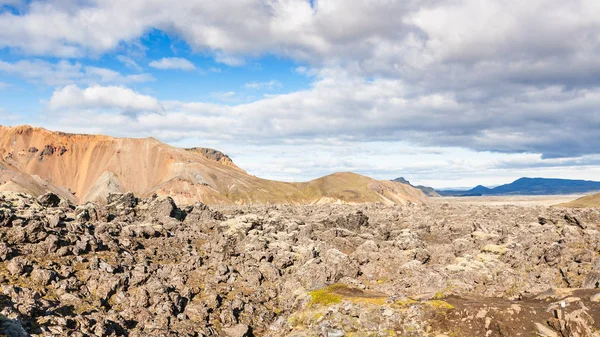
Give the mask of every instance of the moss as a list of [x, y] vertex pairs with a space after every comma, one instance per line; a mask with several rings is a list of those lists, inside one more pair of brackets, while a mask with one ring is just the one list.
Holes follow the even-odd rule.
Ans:
[[342, 296], [336, 294], [331, 291], [331, 287], [328, 288], [316, 290], [310, 292], [311, 297], [310, 306], [328, 306], [342, 302]]
[[398, 308], [403, 308], [419, 303], [418, 301], [408, 298], [406, 299], [398, 300], [394, 302], [392, 306]]
[[349, 298], [350, 301], [356, 304], [382, 306], [386, 304], [386, 298], [382, 297], [370, 297], [366, 298], [357, 297], [353, 298]]
[[443, 293], [445, 292], [438, 291], [440, 292], [436, 292], [433, 297], [433, 300], [442, 300], [446, 298], [445, 294]]
[[434, 300], [436, 299], [428, 301], [425, 303], [433, 307], [434, 309], [439, 310], [450, 310], [456, 308], [447, 302], [442, 300]]
[[317, 290], [310, 292], [311, 298], [310, 306], [320, 305], [321, 306], [328, 306], [339, 303], [343, 300], [347, 300], [353, 303], [365, 305], [374, 305], [381, 306], [386, 304], [386, 299], [384, 296], [380, 296], [367, 293], [365, 291], [358, 289], [349, 287], [343, 284], [335, 284], [326, 288]]

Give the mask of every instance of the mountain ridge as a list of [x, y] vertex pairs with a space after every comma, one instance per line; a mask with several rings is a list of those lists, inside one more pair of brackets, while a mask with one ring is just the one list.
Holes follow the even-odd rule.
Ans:
[[176, 202], [184, 204], [200, 201], [209, 204], [255, 204], [291, 203], [302, 204], [339, 202], [344, 203], [424, 203], [428, 199], [423, 193], [410, 187], [398, 186], [392, 182], [380, 181], [353, 173], [335, 173], [309, 182], [297, 183], [281, 182], [258, 178], [248, 174], [240, 168], [225, 154], [217, 150], [202, 148], [182, 149], [161, 142], [153, 138], [120, 138], [102, 135], [76, 134], [50, 131], [45, 129], [28, 126], [7, 127], [0, 126], [0, 179], [0, 190], [28, 192], [34, 195], [44, 190], [53, 192], [73, 202], [104, 202], [109, 193], [132, 192], [143, 197], [155, 194], [172, 196]]
[[522, 177], [510, 183], [490, 188], [480, 185], [468, 190], [437, 190], [437, 192], [443, 196], [461, 196], [502, 195], [550, 195], [567, 194], [586, 193], [596, 191], [600, 191], [600, 182], [588, 180], [558, 179], [559, 178], [538, 178]]
[[409, 181], [402, 177], [398, 177], [398, 178], [392, 180], [392, 181], [411, 186], [422, 191], [423, 193], [429, 197], [439, 197], [441, 196], [436, 190], [431, 187], [420, 185], [416, 185], [416, 186], [410, 183]]

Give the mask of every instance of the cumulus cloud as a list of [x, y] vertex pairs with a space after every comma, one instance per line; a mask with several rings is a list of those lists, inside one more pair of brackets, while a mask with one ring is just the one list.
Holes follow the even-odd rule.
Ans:
[[[86, 89], [70, 86], [56, 91], [50, 102], [51, 106], [61, 101], [60, 108], [78, 108], [82, 106], [92, 109], [96, 105], [104, 109], [107, 105], [116, 110], [130, 110], [133, 104], [142, 104], [144, 113], [136, 116], [128, 125], [138, 124], [139, 128], [162, 134], [169, 142], [194, 135], [216, 139], [228, 137], [266, 143], [279, 139], [311, 139], [327, 137], [359, 142], [382, 141], [405, 141], [424, 146], [455, 146], [481, 151], [512, 152], [527, 152], [543, 154], [545, 158], [570, 157], [596, 153], [600, 137], [595, 126], [600, 124], [600, 119], [595, 112], [600, 103], [600, 90], [569, 90], [561, 88], [538, 89], [534, 87], [522, 87], [522, 93], [481, 102], [460, 99], [451, 93], [423, 93], [400, 80], [380, 79], [370, 81], [341, 75], [326, 74], [309, 89], [292, 93], [272, 96], [247, 104], [229, 105], [209, 104], [200, 102], [160, 101], [149, 96], [141, 95], [125, 87], [91, 87]], [[215, 98], [231, 102], [236, 97], [234, 92], [214, 93]], [[109, 131], [120, 126], [115, 125], [106, 127]], [[66, 101], [63, 96], [78, 98]], [[106, 95], [91, 94], [104, 91]], [[81, 95], [89, 91], [89, 96]]]
[[136, 83], [152, 81], [155, 79], [150, 75], [144, 73], [138, 74], [124, 75], [111, 69], [89, 66], [85, 66], [78, 62], [72, 62], [63, 60], [53, 63], [44, 60], [35, 59], [31, 60], [22, 60], [12, 63], [0, 60], [0, 72], [19, 76], [33, 83], [54, 86], [58, 86], [76, 83], [91, 84], [96, 83], [100, 84], [115, 83], [119, 84]]
[[67, 115], [76, 109], [88, 109], [101, 112], [106, 110], [113, 111], [119, 114], [132, 114], [143, 112], [160, 113], [163, 109], [158, 100], [150, 96], [139, 94], [130, 89], [124, 87], [110, 86], [92, 86], [85, 89], [81, 89], [75, 85], [69, 85], [59, 89], [55, 90], [48, 103], [49, 107], [53, 110], [66, 109]]
[[400, 74], [445, 62], [539, 63], [548, 69], [565, 61], [582, 61], [586, 64], [596, 64], [594, 56], [600, 43], [596, 37], [600, 9], [595, 0], [506, 2], [498, 0], [439, 0], [422, 2], [377, 0], [373, 1], [322, 0], [311, 2], [302, 0], [277, 0], [265, 2], [260, 0], [224, 0], [216, 2], [177, 0], [167, 3], [135, 0], [125, 3], [117, 1], [68, 2], [56, 1], [31, 1], [23, 15], [5, 13], [0, 15], [0, 26], [5, 27], [0, 34], [0, 46], [18, 48], [28, 53], [74, 57], [113, 50], [122, 43], [132, 42], [153, 28], [160, 29], [180, 37], [196, 50], [212, 52], [218, 61], [233, 65], [243, 64], [245, 56], [275, 53], [321, 66], [335, 62], [368, 73]]
[[164, 58], [150, 62], [148, 66], [158, 69], [165, 70], [170, 69], [183, 70], [190, 71], [196, 69], [195, 65], [187, 59], [183, 58], [171, 57], [173, 58]]

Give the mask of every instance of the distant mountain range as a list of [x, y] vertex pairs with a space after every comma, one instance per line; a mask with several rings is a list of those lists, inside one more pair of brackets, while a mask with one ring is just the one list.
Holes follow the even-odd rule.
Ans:
[[415, 186], [413, 185], [407, 180], [402, 177], [400, 177], [393, 180], [392, 181], [400, 183], [411, 186], [420, 190], [426, 195], [429, 197], [439, 197], [442, 196], [431, 187], [424, 186], [420, 185]]
[[586, 193], [596, 191], [600, 191], [600, 182], [595, 181], [560, 179], [534, 178], [521, 178], [511, 183], [491, 188], [479, 185], [472, 189], [468, 190], [435, 190], [442, 196], [471, 196], [494, 195], [550, 195], [567, 194]]

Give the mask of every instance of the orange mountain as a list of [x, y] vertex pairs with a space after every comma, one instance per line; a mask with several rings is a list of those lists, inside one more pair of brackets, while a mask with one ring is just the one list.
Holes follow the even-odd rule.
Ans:
[[361, 203], [380, 202], [388, 204], [424, 203], [428, 199], [422, 192], [409, 186], [389, 181], [379, 181], [353, 173], [337, 173], [305, 183], [289, 183], [261, 179], [248, 174], [234, 164], [228, 156], [216, 150], [201, 148], [183, 149], [170, 146], [152, 138], [138, 139], [112, 137], [100, 135], [67, 134], [28, 126], [6, 127], [0, 126], [0, 191], [24, 192], [36, 196], [50, 190], [76, 203], [105, 201], [109, 193], [131, 191], [140, 196], [147, 196], [152, 194], [169, 195], [178, 203], [187, 204], [199, 201], [209, 204], [289, 203], [298, 204], [325, 203]]

